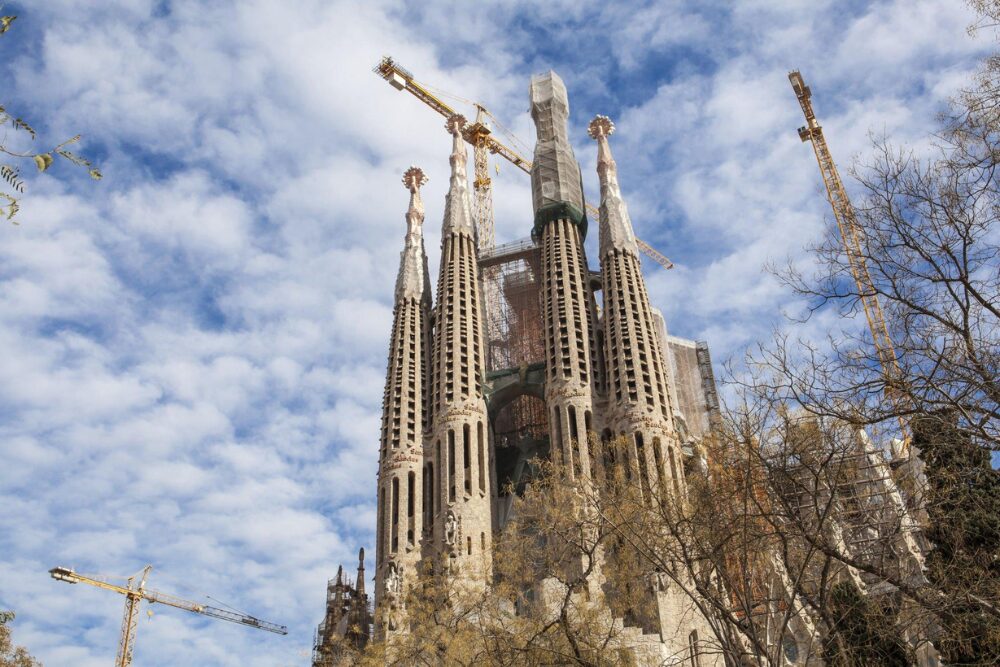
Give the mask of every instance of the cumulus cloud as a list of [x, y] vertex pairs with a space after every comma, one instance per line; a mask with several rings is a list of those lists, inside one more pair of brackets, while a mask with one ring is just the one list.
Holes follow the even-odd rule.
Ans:
[[[456, 5], [312, 0], [296, 3], [123, 0], [102, 3], [56, 0], [8, 7], [21, 18], [4, 39], [7, 106], [35, 120], [48, 137], [84, 133], [86, 149], [99, 157], [107, 179], [96, 185], [68, 169], [32, 179], [19, 226], [2, 229], [0, 264], [0, 440], [7, 465], [0, 472], [0, 604], [18, 610], [17, 636], [49, 665], [103, 665], [116, 650], [121, 600], [105, 592], [53, 582], [45, 572], [56, 564], [122, 576], [154, 563], [153, 587], [200, 600], [205, 593], [292, 629], [286, 639], [168, 609], [141, 621], [136, 659], [140, 664], [304, 665], [323, 608], [325, 580], [373, 541], [377, 444], [394, 278], [405, 227], [406, 194], [398, 177], [412, 163], [427, 170], [427, 244], [434, 271], [451, 143], [438, 116], [369, 72], [380, 56], [389, 52], [431, 85], [486, 103], [503, 123], [531, 144], [526, 87], [531, 73], [555, 68], [570, 86], [572, 134], [590, 197], [595, 197], [594, 148], [584, 129], [593, 113], [609, 113], [620, 126], [613, 145], [637, 231], [676, 262], [674, 272], [646, 266], [651, 295], [676, 335], [708, 339], [716, 359], [726, 358], [769, 331], [792, 303], [760, 266], [770, 258], [805, 263], [801, 247], [821, 232], [827, 211], [810, 149], [795, 136], [801, 117], [784, 75], [800, 66], [815, 90], [817, 108], [843, 167], [866, 146], [869, 129], [918, 145], [989, 44], [964, 37], [969, 17], [944, 0], [812, 3], [807, 13], [796, 2], [586, 4], [513, 2], [468, 9]], [[525, 175], [502, 163], [494, 193], [499, 241], [527, 236], [532, 218]]]

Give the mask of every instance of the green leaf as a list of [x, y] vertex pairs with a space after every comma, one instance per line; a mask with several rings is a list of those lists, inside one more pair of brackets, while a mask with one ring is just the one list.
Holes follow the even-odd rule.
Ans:
[[34, 156], [34, 160], [36, 165], [40, 171], [44, 171], [53, 163], [53, 158], [51, 154], [47, 153], [43, 153]]
[[16, 129], [22, 129], [26, 131], [30, 134], [32, 139], [36, 139], [36, 131], [21, 118], [15, 118], [13, 121], [13, 127]]
[[[4, 193], [0, 192], [0, 199], [4, 199], [10, 203], [7, 207], [7, 219], [10, 220], [15, 224], [20, 224], [12, 220], [14, 216], [19, 210], [18, 201], [13, 197]], [[0, 214], [4, 212], [4, 207], [0, 207]]]
[[79, 166], [91, 166], [91, 163], [86, 159], [80, 156], [74, 154], [68, 151], [56, 148], [56, 153], [61, 156]]
[[89, 175], [95, 180], [101, 180], [103, 177], [102, 173], [98, 169], [94, 168], [89, 170]]
[[24, 193], [24, 183], [19, 178], [18, 168], [9, 165], [0, 165], [0, 176], [15, 190], [20, 193]]
[[0, 35], [8, 31], [13, 21], [18, 17], [11, 15], [7, 16], [0, 17]]

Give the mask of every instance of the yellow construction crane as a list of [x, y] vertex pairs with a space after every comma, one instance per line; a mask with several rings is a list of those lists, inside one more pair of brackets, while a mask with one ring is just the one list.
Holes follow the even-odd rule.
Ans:
[[287, 636], [287, 627], [268, 622], [248, 615], [201, 604], [153, 590], [145, 589], [147, 575], [153, 566], [147, 565], [140, 573], [128, 578], [126, 586], [118, 586], [92, 576], [76, 573], [73, 569], [62, 567], [54, 567], [49, 572], [54, 579], [74, 584], [83, 583], [124, 595], [126, 600], [118, 651], [114, 667], [128, 667], [132, 661], [140, 602], [144, 599], [151, 603], [158, 603], [192, 612], [241, 624]]
[[898, 383], [902, 373], [894, 347], [865, 258], [863, 247], [864, 233], [859, 224], [828, 147], [821, 127], [812, 108], [810, 88], [806, 85], [799, 71], [795, 70], [789, 73], [788, 77], [805, 117], [806, 125], [797, 129], [802, 142], [811, 141], [850, 267], [873, 339], [874, 346], [882, 369], [885, 383], [885, 398], [890, 402], [897, 416], [904, 444], [908, 442], [908, 430], [902, 415], [906, 410], [906, 403], [898, 389]]
[[[482, 104], [456, 98], [475, 107], [477, 111], [476, 121], [465, 128], [463, 138], [474, 147], [474, 186], [475, 196], [474, 213], [476, 217], [480, 251], [492, 249], [495, 244], [494, 220], [492, 200], [492, 185], [488, 165], [488, 153], [499, 155], [529, 175], [533, 163], [516, 150], [505, 145], [494, 137], [488, 119], [503, 128], [499, 122]], [[386, 56], [372, 70], [398, 90], [405, 90], [446, 118], [457, 112], [439, 97], [428, 85], [417, 82], [411, 72], [401, 66], [390, 57]], [[637, 239], [637, 244], [642, 252], [666, 269], [674, 268], [672, 262], [642, 240]], [[587, 208], [594, 214], [599, 213], [597, 208], [587, 203]], [[510, 132], [506, 131], [512, 142], [516, 142], [516, 138]]]

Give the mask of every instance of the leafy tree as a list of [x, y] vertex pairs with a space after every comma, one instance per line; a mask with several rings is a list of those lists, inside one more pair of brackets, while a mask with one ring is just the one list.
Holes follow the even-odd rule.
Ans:
[[24, 647], [16, 646], [12, 642], [11, 630], [8, 624], [16, 617], [13, 611], [0, 611], [0, 667], [42, 667], [42, 663], [30, 655]]
[[824, 662], [830, 667], [907, 667], [910, 663], [907, 651], [896, 630], [893, 612], [881, 609], [869, 596], [864, 595], [852, 582], [845, 581], [834, 586], [829, 608], [835, 620], [824, 642]]
[[[612, 524], [595, 511], [583, 511], [588, 502], [582, 489], [558, 474], [550, 464], [539, 461], [537, 474], [516, 502], [515, 518], [493, 546], [493, 583], [484, 590], [442, 574], [443, 567], [428, 563], [416, 581], [409, 584], [405, 607], [406, 634], [392, 636], [389, 641], [372, 643], [361, 655], [345, 655], [343, 664], [384, 665], [575, 665], [597, 667], [623, 667], [634, 664], [634, 656], [622, 639], [627, 633], [621, 618], [628, 608], [638, 606], [646, 586], [625, 587], [624, 581], [642, 581], [639, 570], [623, 556], [627, 551], [617, 544]], [[605, 605], [597, 603], [605, 593], [595, 582], [601, 579], [618, 590], [618, 622]]]
[[914, 422], [914, 444], [919, 447], [926, 466], [927, 487], [925, 500], [929, 521], [925, 534], [933, 545], [926, 562], [928, 580], [945, 592], [950, 603], [942, 610], [942, 631], [936, 645], [949, 663], [967, 665], [990, 665], [1000, 663], [1000, 624], [983, 610], [981, 601], [996, 601], [1000, 595], [1000, 474], [992, 468], [989, 453], [976, 445], [970, 436], [957, 427], [955, 416], [947, 412], [922, 416]]
[[[6, 134], [0, 141], [0, 154], [4, 155], [7, 161], [0, 163], [0, 175], [5, 189], [0, 189], [0, 215], [17, 224], [14, 218], [19, 210], [19, 196], [25, 192], [25, 183], [20, 169], [23, 164], [33, 165], [40, 173], [49, 169], [57, 158], [61, 158], [86, 169], [93, 179], [98, 180], [102, 178], [101, 172], [87, 159], [68, 149], [81, 140], [81, 135], [77, 135], [47, 150], [39, 151], [30, 148], [31, 142], [35, 141], [37, 133], [29, 123], [22, 118], [11, 113], [4, 104], [0, 103], [0, 128], [11, 128], [16, 135], [26, 138], [28, 143], [18, 141], [19, 147], [6, 142]], [[0, 16], [0, 36], [5, 35], [11, 28], [17, 17], [12, 15]]]

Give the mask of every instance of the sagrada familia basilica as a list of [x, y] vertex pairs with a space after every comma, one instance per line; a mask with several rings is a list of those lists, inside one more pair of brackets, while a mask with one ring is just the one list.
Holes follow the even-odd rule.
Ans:
[[[597, 146], [601, 198], [599, 218], [599, 272], [590, 270], [584, 244], [589, 229], [580, 171], [567, 132], [568, 96], [561, 78], [551, 72], [531, 79], [530, 96], [537, 137], [531, 172], [534, 217], [531, 238], [480, 253], [471, 208], [463, 116], [450, 117], [446, 126], [453, 138], [450, 182], [443, 215], [440, 265], [434, 298], [423, 237], [425, 213], [420, 191], [427, 178], [418, 167], [408, 169], [402, 179], [410, 194], [405, 241], [398, 273], [381, 431], [378, 481], [374, 632], [378, 638], [405, 631], [403, 599], [424, 563], [432, 562], [467, 587], [490, 586], [492, 542], [510, 520], [514, 494], [530, 480], [534, 457], [549, 458], [573, 479], [593, 479], [605, 459], [598, 439], [627, 436], [629, 464], [647, 482], [670, 485], [676, 494], [685, 494], [685, 471], [699, 467], [697, 439], [710, 428], [718, 407], [706, 344], [668, 336], [662, 315], [651, 305], [640, 266], [639, 251], [608, 140], [615, 127], [607, 117], [597, 116], [588, 129]], [[624, 628], [623, 641], [650, 658], [684, 651], [703, 626], [689, 603], [664, 591], [656, 602], [656, 629]], [[329, 589], [330, 605], [316, 642], [372, 621], [367, 615], [363, 562], [354, 587], [340, 573]]]
[[[402, 177], [410, 196], [405, 239], [397, 276], [380, 439], [373, 613], [366, 589], [363, 549], [354, 584], [341, 571], [328, 583], [327, 612], [315, 635], [314, 667], [337, 665], [339, 646], [363, 647], [372, 639], [388, 639], [409, 632], [405, 599], [422, 572], [431, 569], [465, 591], [485, 591], [493, 583], [493, 544], [517, 513], [515, 501], [538, 471], [538, 460], [549, 460], [565, 478], [598, 488], [611, 466], [619, 465], [640, 489], [658, 489], [683, 502], [689, 476], [708, 474], [702, 440], [719, 424], [719, 407], [707, 344], [670, 336], [661, 313], [651, 305], [640, 264], [640, 250], [621, 191], [609, 141], [615, 125], [604, 115], [591, 120], [587, 133], [596, 143], [600, 198], [597, 237], [599, 272], [590, 269], [585, 248], [589, 222], [579, 167], [568, 136], [569, 103], [565, 85], [554, 72], [532, 77], [529, 99], [537, 136], [531, 168], [533, 216], [530, 238], [494, 247], [478, 243], [469, 188], [466, 141], [471, 132], [461, 115], [449, 116], [446, 126], [452, 136], [451, 171], [441, 230], [440, 264], [434, 298], [423, 237], [425, 172], [413, 166]], [[638, 665], [689, 664], [699, 667], [722, 664], [721, 654], [706, 648], [712, 631], [695, 603], [675, 586], [650, 584], [638, 609], [633, 597], [620, 617], [619, 591], [596, 568], [586, 601], [615, 633], [613, 649]], [[914, 526], [884, 459], [862, 446], [858, 451], [858, 497], [876, 497]], [[786, 664], [819, 665], [816, 623], [806, 612], [797, 613], [787, 634], [776, 640]], [[894, 548], [906, 568], [918, 577], [925, 548], [917, 531], [903, 531]], [[764, 577], [793, 597], [796, 593], [777, 559]], [[537, 604], [543, 604], [554, 579], [538, 572]], [[933, 648], [924, 648], [919, 665], [937, 665]], [[856, 537], [860, 555], [869, 536], [862, 530]], [[868, 584], [851, 568], [845, 569], [861, 588]], [[845, 540], [853, 529], [844, 524]]]

